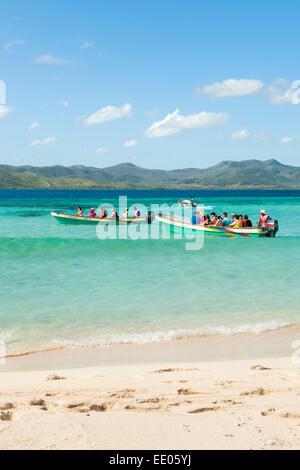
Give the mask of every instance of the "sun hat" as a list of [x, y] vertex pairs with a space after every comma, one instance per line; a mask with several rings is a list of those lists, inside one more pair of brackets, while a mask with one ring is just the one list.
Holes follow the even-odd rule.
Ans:
[[261, 210], [261, 211], [262, 214], [266, 214], [266, 211], [265, 210]]

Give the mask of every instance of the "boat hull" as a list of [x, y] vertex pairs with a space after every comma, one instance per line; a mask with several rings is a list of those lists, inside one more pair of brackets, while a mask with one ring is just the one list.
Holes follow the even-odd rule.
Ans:
[[89, 225], [95, 226], [100, 223], [105, 224], [110, 223], [119, 225], [122, 224], [128, 224], [135, 223], [135, 224], [148, 221], [147, 217], [134, 218], [120, 219], [100, 218], [96, 217], [94, 218], [86, 216], [78, 216], [69, 214], [65, 214], [53, 212], [50, 214], [56, 219], [58, 223], [66, 225]]
[[213, 235], [229, 237], [244, 237], [248, 238], [267, 237], [269, 236], [268, 231], [261, 227], [255, 227], [239, 228], [235, 229], [231, 228], [206, 226], [192, 224], [187, 220], [180, 217], [158, 214], [160, 215], [156, 215], [156, 219], [161, 223], [169, 225], [170, 229], [173, 233], [184, 235], [194, 235], [197, 233], [201, 233], [206, 236], [213, 236]]

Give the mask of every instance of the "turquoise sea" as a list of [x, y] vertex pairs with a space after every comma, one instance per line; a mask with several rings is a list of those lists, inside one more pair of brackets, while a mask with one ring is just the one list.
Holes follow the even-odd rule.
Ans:
[[190, 191], [112, 191], [0, 190], [0, 340], [5, 341], [8, 354], [63, 345], [78, 347], [108, 346], [122, 343], [163, 341], [206, 334], [227, 334], [252, 331], [258, 332], [300, 322], [300, 191], [194, 191], [193, 196], [209, 211], [247, 213], [254, 222], [263, 208], [279, 221], [279, 231], [275, 239], [261, 239], [208, 237], [201, 251], [185, 251], [185, 240], [98, 240], [95, 227], [59, 225], [49, 214], [51, 210], [74, 213], [79, 205], [86, 211], [101, 204], [117, 205], [119, 194], [128, 196], [128, 204], [174, 204], [179, 199], [191, 197]]

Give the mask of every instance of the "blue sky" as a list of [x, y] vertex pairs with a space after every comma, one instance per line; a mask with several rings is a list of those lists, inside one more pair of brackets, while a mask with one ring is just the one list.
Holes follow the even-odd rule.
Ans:
[[[248, 1], [154, 0], [150, 2], [133, 0], [63, 0], [33, 0], [11, 1], [1, 5], [0, 52], [0, 129], [0, 163], [23, 165], [81, 164], [102, 167], [128, 161], [149, 168], [163, 168], [206, 167], [224, 160], [264, 159], [275, 158], [286, 164], [300, 165], [300, 109], [299, 30], [300, 2], [296, 0], [281, 1], [257, 0]], [[3, 84], [7, 88], [4, 102]]]

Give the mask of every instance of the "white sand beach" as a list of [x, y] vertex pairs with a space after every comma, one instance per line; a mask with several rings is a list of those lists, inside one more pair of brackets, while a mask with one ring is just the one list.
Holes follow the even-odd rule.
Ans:
[[[167, 357], [161, 346], [156, 346], [157, 354], [147, 361], [115, 364], [102, 364], [98, 366], [64, 367], [60, 369], [42, 368], [43, 364], [63, 363], [64, 352], [36, 355], [22, 359], [8, 360], [8, 366], [0, 374], [0, 449], [298, 449], [300, 440], [300, 368], [291, 362], [291, 357], [256, 357], [252, 350], [248, 359], [190, 361], [154, 360], [159, 355]], [[186, 344], [173, 344], [171, 348], [189, 350]], [[79, 353], [75, 352], [72, 359], [77, 363], [76, 358]], [[17, 370], [17, 363], [24, 370]], [[274, 344], [276, 335], [272, 335]], [[255, 344], [254, 336], [251, 343]]]

